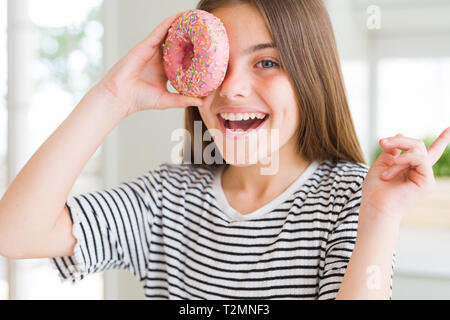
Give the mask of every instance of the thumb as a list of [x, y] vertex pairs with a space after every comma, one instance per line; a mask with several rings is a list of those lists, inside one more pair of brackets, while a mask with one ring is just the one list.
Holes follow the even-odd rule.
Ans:
[[158, 104], [159, 105], [155, 107], [159, 109], [176, 108], [181, 108], [191, 106], [197, 106], [199, 107], [203, 105], [203, 100], [200, 98], [186, 96], [176, 93], [164, 92], [166, 93], [163, 93], [159, 100]]

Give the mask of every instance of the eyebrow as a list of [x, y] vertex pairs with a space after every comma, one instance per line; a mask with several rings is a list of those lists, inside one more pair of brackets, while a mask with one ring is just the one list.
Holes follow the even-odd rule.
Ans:
[[245, 50], [244, 53], [246, 55], [248, 55], [257, 51], [262, 50], [268, 48], [272, 48], [276, 49], [276, 47], [274, 43], [262, 43], [253, 46]]

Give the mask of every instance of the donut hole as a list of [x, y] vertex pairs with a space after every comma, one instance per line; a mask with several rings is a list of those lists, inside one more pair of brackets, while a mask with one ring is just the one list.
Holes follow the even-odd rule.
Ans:
[[194, 55], [194, 47], [192, 43], [190, 41], [183, 46], [183, 52], [181, 66], [182, 64], [183, 71], [185, 71], [189, 69], [191, 67]]

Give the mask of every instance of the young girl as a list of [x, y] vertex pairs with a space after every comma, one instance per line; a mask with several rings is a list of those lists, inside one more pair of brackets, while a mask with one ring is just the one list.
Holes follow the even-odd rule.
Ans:
[[[113, 67], [101, 81], [91, 89], [68, 117], [36, 152], [11, 184], [0, 203], [0, 253], [16, 259], [49, 257], [63, 279], [77, 281], [92, 273], [114, 268], [128, 269], [140, 280], [147, 298], [201, 299], [294, 298], [317, 299], [390, 299], [393, 255], [401, 218], [413, 202], [430, 190], [434, 183], [431, 167], [449, 142], [450, 130], [446, 130], [427, 151], [422, 141], [398, 135], [381, 144], [384, 150], [370, 170], [364, 160], [349, 111], [331, 24], [322, 1], [202, 0], [197, 7], [218, 16], [226, 27], [230, 43], [230, 57], [227, 73], [221, 86], [204, 99], [168, 93], [162, 63], [161, 48], [169, 27], [179, 14], [169, 17]], [[223, 134], [223, 144], [216, 133], [214, 140], [225, 164], [196, 163], [194, 144], [185, 146], [184, 155], [191, 154], [181, 166], [166, 162], [133, 180], [105, 190], [67, 197], [85, 164], [112, 129], [127, 116], [143, 109], [186, 108], [185, 127], [195, 139], [203, 138], [194, 135], [194, 123], [199, 120], [203, 129]], [[223, 129], [221, 118], [240, 113], [261, 113], [267, 117], [260, 130], [268, 130], [268, 141], [277, 132], [277, 146], [261, 154], [262, 142], [238, 148], [236, 157], [229, 155], [236, 135]], [[275, 161], [279, 161], [271, 174], [262, 174], [264, 160]], [[389, 168], [388, 176], [381, 178], [381, 172]], [[200, 141], [201, 151], [206, 149], [205, 141]], [[249, 159], [254, 154], [258, 155], [257, 161]], [[400, 150], [408, 151], [399, 157]]]

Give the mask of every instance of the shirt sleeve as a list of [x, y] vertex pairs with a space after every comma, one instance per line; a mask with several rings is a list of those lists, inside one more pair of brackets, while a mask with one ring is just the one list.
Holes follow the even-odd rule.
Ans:
[[130, 181], [121, 183], [117, 186], [99, 191], [70, 196], [65, 204], [69, 211], [72, 222], [72, 232], [77, 241], [74, 250], [74, 256], [50, 258], [50, 262], [57, 271], [61, 282], [71, 281], [75, 283], [90, 274], [112, 269], [126, 269], [130, 271], [141, 281], [145, 275], [150, 243], [152, 222], [155, 215], [160, 211], [161, 195], [160, 167]]
[[[325, 261], [320, 275], [318, 300], [334, 300], [341, 285], [345, 272], [353, 251], [356, 240], [357, 234], [358, 219], [361, 199], [362, 195], [362, 184], [367, 172], [358, 177], [356, 182], [350, 184], [346, 192], [348, 199], [339, 211], [333, 228], [329, 235], [328, 241], [326, 246]], [[392, 282], [395, 260], [395, 252], [393, 256], [390, 292], [390, 300], [392, 297]]]

